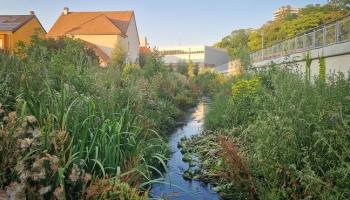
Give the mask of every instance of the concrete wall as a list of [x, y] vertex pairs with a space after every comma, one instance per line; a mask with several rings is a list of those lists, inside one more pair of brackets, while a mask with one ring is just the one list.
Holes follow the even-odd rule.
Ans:
[[230, 60], [230, 58], [227, 51], [222, 49], [213, 48], [213, 47], [206, 46], [205, 49], [205, 59], [204, 61], [205, 65], [214, 66], [219, 66], [229, 62]]
[[[326, 71], [327, 75], [334, 73], [342, 72], [347, 76], [350, 69], [350, 42], [341, 43], [321, 48], [312, 50], [310, 51], [310, 55], [312, 60], [311, 67], [311, 76], [318, 76], [319, 72], [319, 57], [323, 55], [325, 58], [326, 67]], [[253, 63], [253, 66], [258, 68], [266, 66], [272, 62], [277, 64], [290, 63], [294, 62], [298, 65], [301, 72], [305, 72], [305, 64], [306, 66], [305, 58], [308, 52], [301, 52], [303, 53], [298, 53], [291, 55], [279, 58]]]
[[242, 68], [240, 60], [233, 60], [229, 62], [219, 66], [213, 68], [213, 71], [227, 75], [229, 75], [234, 76], [239, 74], [242, 73]]

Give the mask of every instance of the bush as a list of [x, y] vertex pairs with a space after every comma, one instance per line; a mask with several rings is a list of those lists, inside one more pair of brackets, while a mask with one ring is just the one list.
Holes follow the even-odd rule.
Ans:
[[[0, 114], [16, 113], [19, 117], [14, 126], [9, 126], [4, 122], [0, 123], [1, 129], [1, 147], [12, 147], [0, 149], [1, 168], [0, 195], [4, 194], [5, 187], [12, 195], [19, 188], [31, 192], [20, 193], [30, 199], [45, 198], [69, 199], [98, 198], [113, 198], [122, 197], [127, 199], [146, 198], [139, 189], [147, 189], [155, 176], [161, 176], [156, 169], [164, 167], [169, 151], [163, 136], [175, 125], [175, 121], [188, 106], [195, 101], [196, 95], [190, 91], [192, 87], [186, 77], [165, 67], [157, 56], [150, 56], [146, 66], [142, 68], [132, 65], [125, 65], [121, 68], [101, 68], [97, 66], [99, 59], [80, 41], [67, 38], [56, 40], [45, 40], [34, 37], [31, 45], [22, 45], [17, 52], [17, 56], [0, 53], [0, 80], [6, 80], [0, 83], [0, 100], [3, 104]], [[18, 137], [12, 133], [24, 129], [21, 123], [25, 116], [35, 116], [37, 128], [29, 132], [36, 137], [30, 135], [26, 129], [23, 136]], [[25, 152], [15, 153], [21, 149], [22, 140], [30, 143]], [[107, 186], [101, 190], [97, 183], [102, 183]], [[39, 179], [31, 177], [38, 173], [40, 174]], [[36, 134], [35, 130], [41, 135]]]
[[[253, 75], [247, 75], [237, 80], [232, 86], [232, 93], [222, 92], [217, 93], [210, 108], [205, 121], [205, 127], [209, 134], [218, 137], [227, 137], [230, 141], [239, 146], [239, 155], [246, 159], [253, 178], [253, 182], [239, 187], [247, 188], [255, 188], [259, 199], [345, 199], [350, 198], [349, 156], [348, 151], [350, 147], [350, 99], [349, 95], [350, 87], [350, 79], [340, 74], [329, 77], [326, 84], [322, 80], [312, 83], [303, 81], [303, 76], [285, 69], [280, 69], [272, 68], [258, 72]], [[237, 187], [237, 179], [226, 178], [225, 184], [231, 183]], [[225, 154], [225, 145], [219, 145], [217, 148]], [[244, 198], [256, 198], [248, 194], [255, 190], [248, 191]], [[228, 188], [224, 192], [233, 192], [237, 190]]]

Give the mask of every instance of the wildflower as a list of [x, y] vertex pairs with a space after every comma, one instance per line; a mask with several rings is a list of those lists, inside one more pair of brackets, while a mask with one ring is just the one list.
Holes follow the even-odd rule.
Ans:
[[92, 178], [91, 174], [87, 174], [89, 173], [85, 174], [84, 178], [83, 179], [86, 184], [88, 182], [93, 179]]
[[40, 195], [43, 195], [47, 193], [51, 190], [51, 186], [46, 186], [48, 187], [41, 187], [39, 190]]
[[9, 119], [8, 118], [7, 116], [6, 116], [2, 118], [2, 121], [5, 123], [3, 124], [7, 124]]
[[6, 191], [1, 189], [0, 190], [0, 199], [5, 199], [3, 200], [8, 199], [7, 196]]
[[40, 169], [42, 167], [43, 163], [43, 160], [44, 162], [45, 158], [39, 158], [41, 159], [36, 159], [32, 165], [32, 168], [35, 169]]
[[77, 166], [79, 165], [73, 164], [72, 171], [71, 169], [71, 174], [69, 176], [70, 181], [73, 181], [71, 182], [76, 183], [80, 177], [80, 172], [81, 172], [79, 167]]
[[64, 198], [64, 196], [63, 191], [61, 187], [57, 187], [54, 192], [55, 193], [53, 193], [56, 199], [59, 200], [63, 200]]
[[25, 139], [21, 139], [19, 140], [20, 146], [20, 147], [23, 151], [28, 149], [31, 145], [33, 143], [34, 139], [28, 138], [23, 138]]
[[7, 199], [24, 200], [26, 199], [25, 190], [25, 184], [21, 183], [14, 182], [10, 184], [11, 185], [7, 187]]
[[8, 115], [8, 121], [10, 124], [14, 124], [16, 120], [17, 117], [16, 112], [10, 112]]
[[44, 169], [45, 168], [42, 168], [38, 171], [40, 172], [33, 172], [31, 176], [31, 178], [35, 181], [36, 181], [40, 180], [45, 179], [46, 175], [46, 173]]
[[25, 134], [25, 130], [22, 128], [16, 128], [14, 133], [14, 137], [18, 138], [19, 137], [20, 137]]
[[26, 121], [31, 125], [35, 125], [37, 123], [37, 119], [33, 116], [31, 115], [26, 117]]
[[53, 155], [53, 156], [49, 154], [46, 154], [47, 158], [50, 162], [50, 168], [53, 173], [55, 173], [58, 169], [58, 164], [59, 160], [57, 156]]
[[22, 181], [20, 182], [25, 182], [29, 177], [30, 176], [30, 172], [27, 170], [22, 169], [24, 170], [20, 171], [20, 174], [19, 179]]
[[39, 138], [41, 136], [41, 132], [37, 129], [35, 129], [31, 131], [31, 133], [34, 139], [35, 138]]

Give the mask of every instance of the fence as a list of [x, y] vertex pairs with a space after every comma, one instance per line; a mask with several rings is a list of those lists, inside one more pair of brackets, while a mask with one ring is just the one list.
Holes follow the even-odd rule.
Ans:
[[310, 50], [324, 47], [336, 44], [345, 42], [350, 41], [350, 15], [343, 18], [308, 31], [295, 37], [278, 43], [263, 49], [257, 51], [250, 54], [251, 59], [253, 63], [280, 57], [302, 52]]

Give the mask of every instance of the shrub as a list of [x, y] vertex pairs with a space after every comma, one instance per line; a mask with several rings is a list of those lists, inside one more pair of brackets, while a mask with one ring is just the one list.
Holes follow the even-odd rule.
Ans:
[[[225, 88], [216, 94], [207, 114], [205, 122], [205, 128], [213, 137], [218, 138], [222, 135], [239, 144], [242, 159], [246, 160], [252, 176], [254, 186], [260, 199], [343, 199], [350, 198], [349, 156], [346, 152], [350, 149], [349, 136], [350, 131], [349, 104], [350, 79], [345, 77], [341, 74], [328, 77], [327, 85], [322, 82], [305, 82], [302, 75], [286, 69], [273, 68], [260, 71], [253, 75], [246, 75], [232, 84], [232, 93], [222, 92]], [[225, 184], [231, 183], [237, 186], [237, 179], [221, 176], [226, 180]], [[232, 155], [231, 150], [222, 147], [226, 155]], [[242, 191], [251, 185], [243, 182]], [[226, 165], [230, 165], [229, 160], [225, 160]], [[223, 173], [226, 171], [222, 170], [216, 173]], [[225, 193], [234, 191], [227, 189]], [[216, 158], [217, 161], [225, 156]]]
[[127, 61], [127, 53], [126, 48], [123, 43], [119, 40], [116, 43], [112, 52], [111, 59], [109, 65], [113, 67], [117, 67], [122, 68]]
[[[191, 92], [191, 84], [186, 77], [165, 67], [156, 55], [150, 55], [147, 65], [142, 68], [134, 65], [125, 65], [120, 68], [98, 68], [98, 58], [80, 41], [67, 38], [56, 40], [45, 40], [34, 37], [31, 45], [23, 45], [18, 51], [17, 56], [0, 53], [0, 80], [0, 100], [4, 103], [0, 110], [0, 115], [12, 111], [21, 117], [11, 127], [4, 123], [0, 123], [1, 146], [0, 151], [1, 167], [0, 196], [4, 194], [4, 189], [27, 191], [19, 194], [31, 199], [44, 198], [70, 199], [97, 198], [106, 198], [145, 199], [146, 195], [138, 189], [147, 189], [155, 176], [161, 176], [159, 169], [163, 168], [169, 152], [164, 135], [175, 125], [175, 121], [188, 106], [195, 101], [196, 95]], [[21, 119], [25, 116], [36, 116], [36, 129], [24, 130]], [[26, 141], [26, 152], [16, 152], [22, 149], [17, 146]], [[24, 133], [19, 138], [12, 133], [20, 130]], [[99, 183], [107, 187], [101, 189]], [[31, 176], [40, 174], [39, 178]]]

